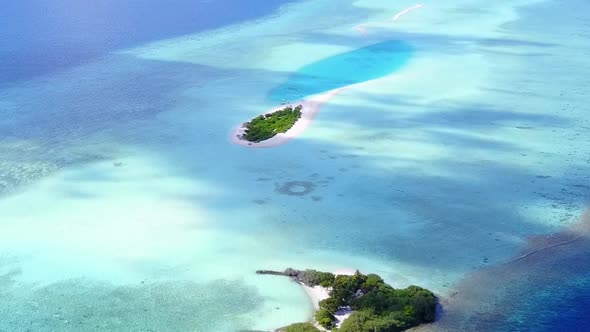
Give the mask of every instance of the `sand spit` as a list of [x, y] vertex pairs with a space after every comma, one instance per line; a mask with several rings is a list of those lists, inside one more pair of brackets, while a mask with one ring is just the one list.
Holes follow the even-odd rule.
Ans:
[[392, 18], [392, 22], [394, 22], [398, 20], [405, 15], [415, 10], [423, 7], [425, 5], [419, 4], [417, 4], [413, 6], [405, 9], [402, 11], [398, 13]]
[[325, 93], [313, 96], [308, 99], [297, 102], [287, 104], [265, 113], [268, 114], [275, 112], [289, 106], [295, 107], [298, 105], [302, 105], [302, 114], [300, 119], [295, 123], [291, 129], [284, 133], [280, 133], [270, 139], [256, 143], [247, 141], [241, 138], [245, 130], [244, 126], [242, 125], [232, 131], [230, 139], [231, 139], [232, 143], [246, 147], [255, 148], [269, 148], [285, 144], [303, 133], [308, 127], [310, 127], [322, 106], [333, 98], [343, 90], [343, 88], [331, 90]]
[[[415, 5], [407, 8], [397, 13], [392, 17], [391, 22], [395, 22], [397, 21], [404, 16], [417, 9], [424, 7], [424, 5], [422, 4], [417, 4]], [[380, 24], [380, 22], [367, 22], [369, 23], [360, 24], [356, 26], [355, 27], [356, 30], [363, 35], [369, 34], [367, 29], [366, 26], [374, 24]]]

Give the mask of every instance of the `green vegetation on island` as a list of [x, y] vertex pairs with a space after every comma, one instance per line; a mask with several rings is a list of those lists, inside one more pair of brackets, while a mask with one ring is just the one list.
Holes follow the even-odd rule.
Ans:
[[255, 142], [257, 143], [273, 137], [279, 133], [283, 133], [287, 131], [300, 119], [301, 115], [302, 106], [300, 105], [294, 108], [288, 106], [281, 110], [267, 114], [258, 116], [251, 121], [244, 124], [245, 130], [242, 138], [250, 142]]
[[302, 271], [291, 269], [287, 269], [286, 272], [293, 274], [294, 271], [297, 275], [297, 279], [302, 283], [311, 287], [318, 286], [326, 287], [330, 287], [334, 283], [335, 277], [334, 273], [327, 272], [323, 272], [315, 270], [309, 269]]
[[281, 330], [284, 332], [319, 332], [319, 331], [313, 324], [309, 323], [297, 323], [289, 326]]
[[[434, 322], [437, 299], [431, 291], [417, 286], [410, 286], [404, 289], [396, 289], [385, 283], [382, 278], [375, 274], [364, 275], [358, 271], [353, 275], [340, 275], [312, 270], [301, 271], [292, 269], [288, 269], [283, 272], [263, 271], [257, 273], [265, 274], [286, 275], [309, 286], [321, 285], [328, 288], [330, 297], [319, 302], [320, 309], [315, 314], [316, 322], [326, 329], [341, 332], [400, 332], [425, 323]], [[319, 330], [309, 323], [297, 323], [281, 330], [285, 332], [314, 332]], [[336, 322], [335, 313], [342, 308], [349, 308], [354, 312], [336, 329]]]

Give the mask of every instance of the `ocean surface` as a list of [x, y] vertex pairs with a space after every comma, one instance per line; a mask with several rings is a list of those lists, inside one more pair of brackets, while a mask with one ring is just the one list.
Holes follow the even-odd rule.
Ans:
[[76, 66], [112, 51], [148, 42], [221, 27], [241, 21], [254, 19], [272, 13], [280, 6], [294, 0], [268, 0], [263, 3], [231, 0], [214, 1], [202, 0], [198, 1], [174, 0], [165, 2], [132, 0], [120, 1], [113, 0], [97, 1], [60, 0], [56, 1], [23, 0], [25, 1], [11, 1], [3, 4], [0, 18], [3, 28], [0, 32], [0, 83], [7, 83], [24, 80]]
[[[312, 305], [300, 287], [286, 279], [254, 274], [256, 269], [313, 268], [322, 270], [353, 269], [379, 274], [395, 286], [420, 285], [435, 290], [444, 305], [439, 322], [425, 329], [448, 331], [590, 331], [585, 318], [590, 309], [590, 259], [587, 233], [569, 229], [579, 221], [590, 197], [590, 119], [588, 115], [590, 76], [590, 4], [585, 0], [559, 1], [517, 0], [509, 3], [478, 0], [424, 1], [422, 6], [393, 22], [391, 17], [416, 3], [404, 0], [198, 1], [121, 1], [28, 0], [3, 3], [0, 20], [0, 331], [266, 331], [311, 318]], [[348, 88], [324, 106], [311, 127], [290, 143], [273, 149], [249, 149], [230, 143], [231, 129], [278, 104], [343, 87]], [[557, 237], [578, 236], [577, 240], [515, 261], [521, 254]]]

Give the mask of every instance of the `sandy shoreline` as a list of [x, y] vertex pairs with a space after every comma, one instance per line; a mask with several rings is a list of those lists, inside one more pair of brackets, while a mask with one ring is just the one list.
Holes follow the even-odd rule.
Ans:
[[313, 305], [314, 309], [315, 310], [319, 310], [319, 302], [329, 297], [329, 291], [327, 288], [319, 286], [310, 287], [302, 284], [302, 286], [307, 295], [310, 299]]
[[[305, 291], [308, 296], [312, 302], [315, 310], [319, 310], [319, 302], [329, 297], [329, 292], [328, 288], [317, 286], [312, 287], [302, 284], [301, 284]], [[342, 275], [354, 275], [357, 270], [351, 269], [339, 269], [332, 272], [335, 276]]]
[[[305, 292], [310, 299], [313, 305], [314, 312], [320, 309], [319, 306], [319, 302], [325, 299], [329, 298], [329, 289], [325, 287], [317, 286], [312, 287], [301, 284]], [[352, 310], [343, 308], [335, 313], [336, 321], [336, 326], [339, 327], [345, 319], [346, 319], [352, 314]], [[342, 269], [332, 272], [336, 275], [353, 275], [356, 271], [352, 269]], [[315, 322], [313, 323], [317, 328], [321, 330], [325, 330]]]
[[331, 99], [341, 92], [344, 88], [331, 90], [325, 93], [313, 96], [311, 98], [297, 102], [287, 104], [273, 109], [263, 114], [273, 113], [288, 106], [296, 107], [298, 105], [302, 105], [302, 114], [300, 119], [295, 123], [291, 129], [284, 133], [280, 133], [270, 139], [257, 143], [251, 142], [241, 139], [245, 129], [242, 124], [231, 132], [230, 139], [232, 143], [246, 147], [255, 148], [269, 148], [285, 144], [303, 133], [313, 122], [319, 112], [321, 107]]

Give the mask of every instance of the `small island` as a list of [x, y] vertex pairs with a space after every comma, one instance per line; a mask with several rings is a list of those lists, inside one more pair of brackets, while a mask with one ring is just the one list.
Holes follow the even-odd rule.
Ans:
[[[313, 270], [297, 270], [289, 268], [283, 272], [273, 271], [257, 271], [258, 274], [266, 274], [287, 276], [304, 285], [310, 287], [320, 286], [327, 289], [329, 296], [319, 302], [319, 309], [315, 314], [315, 321], [311, 323], [297, 323], [278, 330], [284, 332], [315, 332], [323, 330], [328, 330], [342, 332], [396, 332], [403, 331], [422, 324], [433, 322], [435, 318], [437, 299], [431, 291], [417, 286], [410, 286], [404, 289], [396, 289], [385, 283], [381, 277], [375, 274], [364, 275], [358, 271], [351, 275], [336, 275], [332, 273]], [[352, 312], [337, 326], [336, 314], [342, 310]]]
[[291, 129], [296, 122], [301, 118], [302, 112], [302, 105], [299, 105], [294, 108], [292, 106], [288, 106], [280, 110], [262, 115], [260, 115], [249, 122], [243, 123], [244, 132], [240, 138], [249, 142], [258, 143], [269, 139], [280, 133], [284, 133]]
[[325, 104], [340, 93], [344, 89], [335, 89], [324, 93], [307, 97], [306, 99], [276, 108], [257, 117], [250, 121], [236, 127], [231, 131], [229, 139], [234, 144], [245, 147], [252, 148], [273, 148], [285, 144], [299, 136], [308, 128], [310, 127], [321, 108]]

